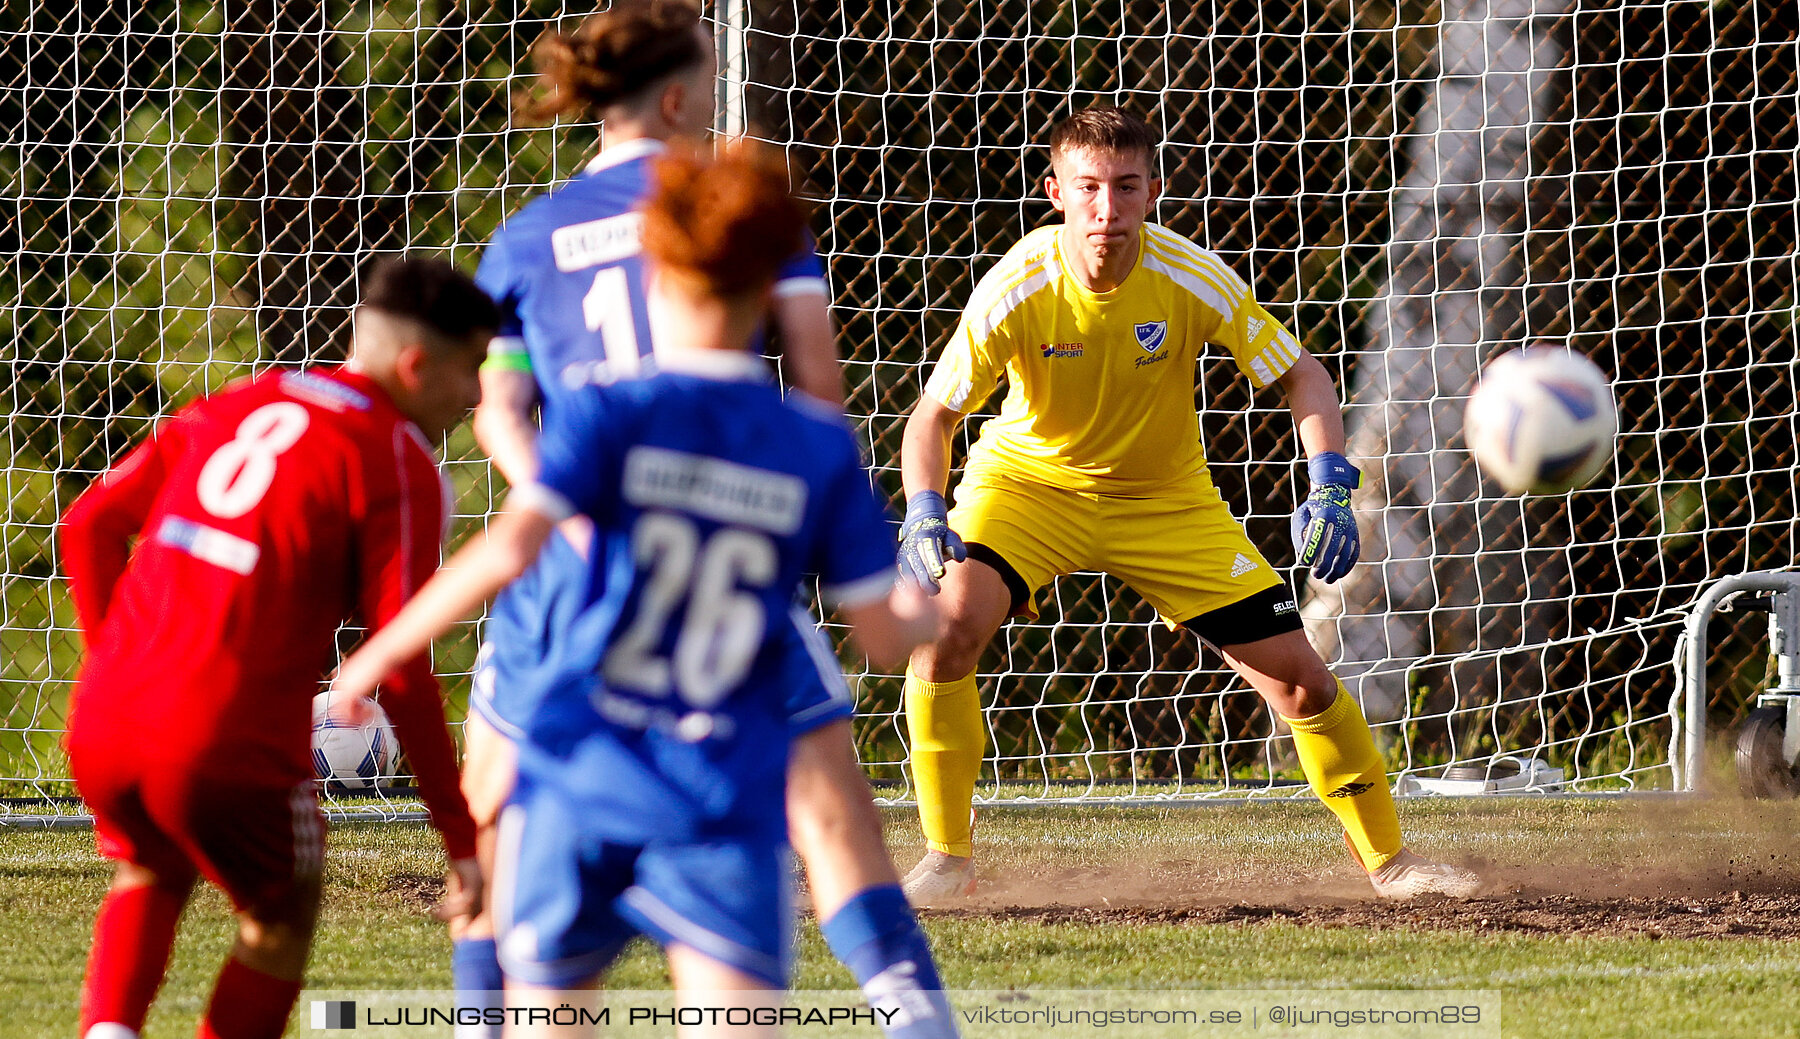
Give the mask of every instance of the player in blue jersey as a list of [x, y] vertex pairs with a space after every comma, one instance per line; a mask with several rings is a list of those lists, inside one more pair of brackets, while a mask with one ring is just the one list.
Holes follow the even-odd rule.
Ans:
[[[536, 561], [558, 525], [579, 514], [593, 522], [590, 567], [559, 669], [519, 742], [518, 781], [502, 820], [498, 877], [501, 957], [520, 999], [587, 986], [634, 933], [663, 943], [677, 988], [692, 991], [768, 990], [784, 984], [788, 934], [784, 791], [792, 739], [782, 635], [793, 587], [813, 572], [871, 660], [891, 664], [937, 632], [936, 612], [914, 586], [894, 583], [890, 529], [842, 416], [803, 397], [784, 402], [764, 363], [746, 350], [764, 317], [779, 258], [801, 240], [804, 222], [779, 165], [742, 152], [716, 161], [686, 156], [662, 160], [641, 238], [652, 268], [647, 304], [659, 323], [658, 372], [636, 381], [600, 381], [584, 389], [540, 438], [538, 476], [515, 491], [484, 539], [461, 550], [400, 614], [345, 662], [336, 681], [339, 694], [367, 696], [393, 660], [409, 658]], [[877, 1013], [919, 1012], [921, 996], [947, 1021], [942, 999], [905, 986], [895, 998], [874, 1001]]]
[[[715, 66], [709, 39], [692, 5], [626, 1], [590, 18], [573, 34], [547, 33], [534, 50], [542, 75], [527, 112], [543, 119], [565, 114], [600, 117], [606, 146], [585, 171], [512, 217], [485, 254], [477, 280], [501, 301], [508, 322], [483, 373], [484, 400], [473, 421], [479, 442], [514, 487], [536, 476], [538, 429], [556, 426], [565, 399], [593, 381], [643, 374], [655, 366], [633, 207], [644, 191], [646, 169], [668, 139], [700, 136], [712, 118]], [[936, 977], [923, 939], [904, 901], [850, 737], [851, 699], [834, 656], [806, 610], [795, 609], [792, 630], [782, 633], [796, 736], [787, 795], [793, 842], [807, 866], [810, 893], [828, 943], [870, 993], [880, 992], [911, 974]], [[491, 860], [492, 821], [512, 785], [515, 750], [536, 700], [578, 640], [553, 637], [567, 628], [580, 591], [582, 524], [576, 519], [544, 549], [543, 562], [500, 598], [490, 619], [466, 733], [465, 788]], [[777, 273], [771, 308], [792, 385], [827, 402], [842, 400], [822, 265], [810, 246], [799, 248]], [[498, 965], [489, 920], [481, 917], [453, 924], [455, 983], [467, 1002], [498, 984]]]

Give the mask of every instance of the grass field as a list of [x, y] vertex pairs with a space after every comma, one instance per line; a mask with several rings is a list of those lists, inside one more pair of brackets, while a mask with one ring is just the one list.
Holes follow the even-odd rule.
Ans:
[[[1657, 798], [1405, 803], [1402, 810], [1414, 845], [1484, 869], [1494, 891], [1470, 902], [1393, 906], [1370, 901], [1324, 812], [1306, 802], [1159, 808], [996, 809], [980, 820], [985, 889], [968, 907], [925, 914], [947, 982], [954, 988], [1089, 989], [1484, 989], [1501, 993], [1506, 1037], [1755, 1036], [1800, 1034], [1800, 859], [1792, 842], [1800, 816], [1797, 806]], [[425, 911], [440, 864], [431, 832], [414, 824], [345, 824], [333, 829], [325, 916], [309, 979], [319, 989], [440, 988], [448, 985], [447, 940]], [[109, 875], [84, 831], [0, 830], [0, 1037], [70, 1036], [91, 917]], [[232, 931], [222, 898], [207, 891], [190, 911], [166, 988], [145, 1031], [148, 1036], [189, 1035]], [[802, 928], [796, 988], [845, 988], [851, 983], [808, 923]], [[659, 956], [636, 947], [612, 976], [616, 988], [665, 987]], [[913, 820], [896, 811], [887, 819], [897, 859], [913, 855]]]

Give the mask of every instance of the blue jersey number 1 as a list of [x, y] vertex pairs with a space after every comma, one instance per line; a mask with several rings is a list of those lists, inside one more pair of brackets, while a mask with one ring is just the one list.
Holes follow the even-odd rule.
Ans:
[[641, 370], [640, 344], [633, 315], [632, 299], [626, 270], [622, 267], [607, 267], [597, 272], [583, 300], [584, 325], [589, 332], [599, 332], [609, 372], [615, 379], [634, 378]]

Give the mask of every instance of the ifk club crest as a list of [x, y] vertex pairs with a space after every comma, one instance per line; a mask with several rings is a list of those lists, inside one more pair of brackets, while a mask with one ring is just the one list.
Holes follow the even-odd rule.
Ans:
[[1166, 338], [1167, 326], [1167, 320], [1133, 324], [1134, 332], [1138, 345], [1147, 352], [1154, 353], [1162, 347]]

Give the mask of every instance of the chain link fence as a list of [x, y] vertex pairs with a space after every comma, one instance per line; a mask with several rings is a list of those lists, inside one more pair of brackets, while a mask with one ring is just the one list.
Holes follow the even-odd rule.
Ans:
[[[1800, 25], [1793, 5], [1469, 0], [1288, 5], [1031, 2], [834, 6], [753, 1], [736, 7], [746, 61], [739, 89], [752, 132], [782, 144], [815, 205], [857, 422], [884, 487], [896, 495], [900, 424], [975, 280], [1019, 235], [1052, 217], [1041, 191], [1048, 126], [1074, 108], [1100, 99], [1130, 106], [1162, 134], [1160, 222], [1216, 250], [1335, 373], [1350, 403], [1354, 457], [1374, 476], [1362, 499], [1367, 561], [1344, 586], [1309, 590], [1309, 629], [1362, 699], [1398, 771], [1521, 751], [1547, 758], [1589, 788], [1667, 786], [1671, 649], [1682, 609], [1709, 578], [1794, 562]], [[1, 2], [0, 230], [0, 323], [8, 369], [5, 527], [0, 532], [0, 781], [13, 796], [69, 795], [57, 741], [79, 649], [53, 543], [55, 518], [98, 472], [177, 405], [262, 366], [339, 358], [359, 273], [376, 253], [426, 249], [470, 267], [503, 215], [577, 168], [596, 143], [595, 128], [516, 126], [508, 100], [532, 38], [585, 6], [184, 0]], [[1058, 579], [1039, 622], [1009, 626], [982, 666], [993, 744], [984, 797], [1256, 790], [1297, 775], [1266, 713], [1211, 653], [1160, 627], [1140, 599], [1109, 577]], [[1460, 411], [1478, 365], [1503, 350], [1545, 340], [1591, 355], [1616, 379], [1622, 429], [1616, 461], [1590, 488], [1554, 499], [1506, 499], [1479, 482], [1460, 440]], [[1291, 563], [1286, 524], [1298, 486], [1291, 422], [1274, 394], [1255, 395], [1215, 356], [1196, 375], [1196, 402], [1215, 479], [1272, 562]], [[861, 749], [874, 777], [903, 792], [905, 748], [896, 676], [859, 675]], [[1762, 682], [1761, 620], [1714, 633], [1713, 722], [1732, 723]], [[478, 525], [503, 491], [463, 431], [448, 449], [463, 532]], [[458, 705], [474, 631], [439, 648]]]

